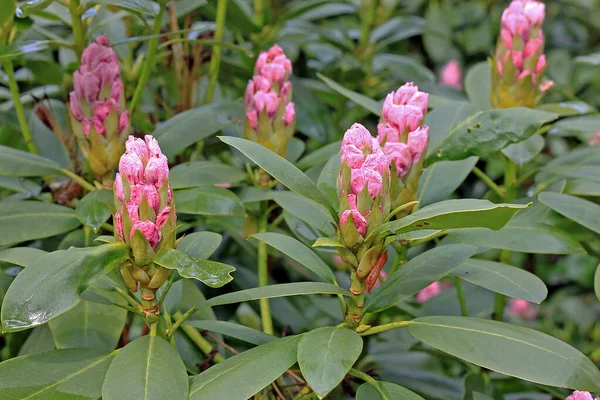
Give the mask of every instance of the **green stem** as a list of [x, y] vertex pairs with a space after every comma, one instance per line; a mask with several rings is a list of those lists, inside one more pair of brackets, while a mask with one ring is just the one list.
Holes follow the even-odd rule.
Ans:
[[363, 315], [365, 294], [364, 296], [365, 285], [365, 281], [359, 280], [356, 274], [356, 270], [352, 267], [350, 281], [351, 282], [350, 291], [352, 295], [349, 300], [344, 322], [352, 329], [356, 328], [359, 325]]
[[411, 324], [413, 321], [398, 321], [392, 322], [387, 324], [376, 326], [359, 333], [360, 336], [366, 336], [375, 334], [394, 329], [403, 328]]
[[[200, 333], [195, 327], [183, 325], [181, 328], [186, 334], [193, 343], [207, 356], [213, 352], [214, 348]], [[217, 353], [212, 360], [216, 363], [219, 363], [225, 360], [222, 354]], [[175, 315], [175, 317], [182, 314], [178, 312]]]
[[[258, 281], [259, 287], [268, 286], [268, 255], [266, 242], [259, 241], [258, 246]], [[273, 328], [269, 299], [265, 298], [259, 299], [259, 301], [263, 331], [268, 334], [272, 335], [274, 331]], [[267, 203], [263, 203], [261, 206], [261, 214], [258, 225], [258, 233], [267, 232], [267, 226], [268, 214]]]
[[114, 232], [114, 227], [111, 225], [107, 223], [104, 223], [100, 226], [104, 229], [110, 232]]
[[368, 9], [364, 16], [361, 29], [361, 35], [359, 39], [359, 44], [360, 48], [364, 50], [367, 45], [369, 41], [369, 37], [373, 26], [376, 14], [377, 0], [370, 0], [369, 8]]
[[455, 280], [455, 284], [457, 292], [457, 295], [459, 302], [462, 316], [468, 317], [468, 312], [466, 304], [466, 301], [462, 286], [462, 282], [460, 278], [456, 277]]
[[481, 170], [475, 166], [472, 168], [472, 172], [480, 179], [485, 183], [486, 183], [488, 187], [501, 197], [504, 197], [505, 193], [505, 191], [500, 187], [486, 174]]
[[174, 282], [174, 280], [173, 279], [169, 279], [167, 282], [167, 286], [166, 286], [164, 291], [163, 292], [160, 300], [159, 301], [159, 310], [163, 308], [162, 307], [169, 291]]
[[85, 32], [79, 11], [80, 5], [80, 0], [69, 0], [69, 4], [68, 6], [71, 17], [72, 24], [72, 28], [74, 40], [74, 49], [76, 53], [78, 60], [80, 60], [84, 50], [86, 46], [86, 41]]
[[20, 98], [20, 91], [14, 75], [14, 67], [10, 58], [7, 58], [3, 60], [4, 69], [8, 79], [8, 83], [13, 99], [15, 109], [24, 140], [30, 153], [39, 154], [38, 150], [32, 138], [22, 104]]
[[196, 307], [192, 307], [192, 308], [182, 315], [181, 314], [181, 313], [176, 314], [177, 319], [167, 333], [167, 338], [171, 338], [175, 332], [181, 325], [184, 322], [194, 313], [198, 310]]
[[152, 336], [156, 336], [157, 332], [157, 330], [158, 322], [154, 322], [150, 324], [150, 331], [149, 335]]
[[404, 245], [397, 243], [393, 243], [393, 247], [395, 248], [396, 252], [390, 271], [390, 275], [394, 273], [401, 268], [401, 267], [405, 262], [407, 257], [408, 249], [408, 245]]
[[505, 304], [506, 302], [506, 298], [503, 294], [497, 293], [495, 294], [494, 311], [494, 319], [498, 321], [503, 321]]
[[60, 173], [78, 183], [85, 189], [91, 192], [92, 191], [96, 190], [96, 187], [84, 180], [83, 178], [69, 170], [65, 169], [60, 169]]
[[114, 285], [113, 290], [117, 293], [128, 303], [132, 306], [132, 307], [137, 308], [141, 306], [141, 303], [136, 299], [120, 288]]
[[264, 19], [265, 1], [263, 0], [255, 0], [254, 3], [254, 22], [258, 27], [262, 27], [264, 24]]
[[348, 373], [350, 375], [358, 378], [374, 386], [374, 387], [381, 397], [382, 399], [387, 398], [390, 396], [385, 394], [379, 386], [377, 382], [374, 378], [367, 374], [354, 368], [351, 368]]
[[[150, 75], [154, 62], [154, 60], [158, 44], [159, 38], [158, 36], [153, 36], [148, 43], [148, 50], [145, 56], [145, 61], [143, 65], [137, 85], [129, 106], [129, 115], [132, 116], [137, 106], [140, 101]], [[159, 14], [156, 17], [152, 33], [154, 35], [158, 35], [161, 28], [165, 9], [165, 5], [161, 2]]]
[[[218, 78], [220, 67], [222, 47], [219, 45], [214, 45], [209, 68], [210, 79], [205, 96], [204, 104], [209, 104], [212, 100]], [[214, 40], [218, 42], [222, 41], [228, 0], [218, 0], [216, 20], [216, 27], [214, 36]]]

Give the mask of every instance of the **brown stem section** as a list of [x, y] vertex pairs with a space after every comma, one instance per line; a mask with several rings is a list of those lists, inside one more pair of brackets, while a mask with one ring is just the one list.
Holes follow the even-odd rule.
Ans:
[[350, 291], [352, 295], [349, 301], [347, 311], [345, 317], [345, 323], [352, 329], [356, 328], [359, 324], [362, 317], [364, 306], [364, 299], [365, 281], [359, 280], [354, 269], [352, 269], [351, 276], [351, 282]]

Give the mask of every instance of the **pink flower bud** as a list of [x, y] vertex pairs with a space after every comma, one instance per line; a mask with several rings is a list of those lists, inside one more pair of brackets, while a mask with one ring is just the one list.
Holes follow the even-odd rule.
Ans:
[[146, 144], [148, 148], [149, 156], [163, 156], [162, 150], [161, 149], [156, 139], [151, 135], [145, 135], [144, 138]]
[[103, 121], [107, 118], [110, 113], [112, 109], [113, 105], [113, 104], [108, 100], [103, 101], [97, 101], [94, 107], [94, 118], [95, 118], [99, 121]]
[[377, 172], [378, 174], [383, 176], [385, 173], [389, 171], [389, 162], [383, 151], [374, 152], [366, 157], [363, 164], [362, 163], [362, 168], [370, 169]]
[[137, 184], [142, 182], [144, 171], [144, 166], [138, 155], [134, 153], [130, 153], [126, 152], [121, 158], [119, 164], [119, 169], [121, 173], [127, 180], [133, 184]]
[[127, 213], [130, 219], [133, 223], [140, 221], [139, 210], [139, 204], [136, 204], [132, 202], [127, 204], [126, 203], [126, 207]]
[[533, 304], [525, 300], [519, 299], [511, 299], [507, 308], [507, 312], [512, 316], [528, 320], [532, 320], [536, 318], [538, 314], [537, 307]]
[[372, 137], [369, 131], [362, 125], [358, 123], [354, 123], [345, 133], [341, 144], [342, 150], [342, 156], [343, 158], [344, 148], [350, 144], [361, 150], [367, 146], [370, 146], [372, 142]]
[[163, 208], [156, 218], [156, 224], [158, 228], [162, 228], [162, 227], [166, 222], [168, 218], [170, 211], [170, 207], [168, 206], [164, 208]]
[[509, 30], [504, 28], [502, 28], [500, 35], [501, 38], [503, 42], [507, 49], [512, 49], [513, 40], [513, 36]]
[[289, 98], [292, 88], [291, 82], [287, 81], [282, 85], [280, 96], [283, 99], [284, 103], [289, 103]]
[[417, 86], [413, 82], [409, 82], [399, 88], [393, 95], [393, 103], [399, 105], [411, 105], [416, 107], [420, 109], [423, 115], [427, 113], [428, 105], [428, 93], [422, 92], [419, 91]]
[[363, 236], [366, 234], [367, 228], [367, 222], [363, 215], [359, 211], [355, 209], [349, 209], [344, 211], [340, 217], [340, 226], [344, 225], [350, 216], [352, 217], [355, 226], [359, 233]]
[[131, 230], [130, 240], [133, 240], [134, 234], [136, 230], [141, 232], [145, 236], [149, 243], [153, 248], [157, 245], [160, 240], [161, 235], [159, 230], [156, 225], [156, 224], [150, 221], [139, 221], [135, 222]]
[[360, 193], [366, 185], [370, 196], [374, 198], [378, 196], [382, 189], [383, 181], [381, 174], [376, 171], [369, 168], [363, 168], [357, 169], [353, 169], [351, 173], [351, 185], [352, 191], [356, 194]]
[[534, 39], [530, 39], [527, 43], [523, 51], [523, 58], [526, 58], [536, 53], [540, 48], [543, 44], [543, 40], [540, 38], [536, 38]]
[[91, 125], [95, 130], [97, 132], [101, 135], [104, 136], [105, 134], [105, 128], [103, 124], [103, 121], [98, 117], [94, 116], [91, 120]]
[[384, 145], [383, 150], [386, 156], [395, 167], [397, 176], [401, 178], [405, 176], [410, 170], [412, 166], [413, 162], [410, 149], [408, 145], [403, 143], [397, 142], [389, 142]]
[[387, 280], [387, 274], [385, 271], [381, 270], [379, 275], [379, 279], [375, 282], [375, 287], [380, 287], [381, 285], [381, 281], [385, 281], [386, 278]]
[[270, 118], [276, 113], [279, 107], [279, 103], [280, 101], [277, 95], [274, 91], [270, 91], [266, 92], [264, 91], [260, 91], [255, 94], [253, 98], [254, 106], [258, 113], [262, 113], [266, 109], [268, 114]]
[[130, 203], [140, 206], [143, 198], [145, 198], [149, 205], [157, 212], [160, 204], [160, 198], [157, 190], [155, 186], [151, 184], [138, 184], [131, 187]]
[[387, 114], [388, 116], [388, 122], [400, 132], [404, 132], [406, 130], [411, 131], [417, 128], [420, 124], [423, 118], [423, 114], [419, 108], [409, 105], [404, 106], [402, 105], [392, 105], [388, 110]]
[[[510, 54], [511, 58], [514, 65], [517, 70], [521, 70], [523, 66], [523, 53], [518, 51], [511, 51]], [[508, 51], [507, 54], [509, 54]]]
[[71, 92], [69, 96], [69, 107], [73, 116], [76, 120], [81, 121], [83, 118], [83, 112], [82, 108], [81, 101], [77, 96], [76, 92]]
[[246, 116], [249, 123], [252, 128], [256, 131], [258, 128], [258, 115], [257, 110], [253, 109], [251, 110], [247, 110], [246, 112]]
[[410, 152], [413, 164], [419, 161], [427, 145], [428, 141], [428, 126], [424, 126], [416, 129], [408, 134], [407, 144], [410, 149]]
[[378, 139], [380, 143], [387, 142], [398, 142], [400, 139], [398, 130], [393, 127], [387, 122], [379, 122], [377, 126], [378, 131], [378, 135], [377, 139]]
[[129, 124], [129, 118], [128, 111], [124, 110], [119, 117], [119, 133], [121, 134], [126, 133], [128, 132], [125, 132]]
[[540, 25], [542, 24], [545, 17], [545, 4], [539, 1], [535, 0], [523, 0], [523, 10], [524, 14], [528, 19], [533, 26]]
[[271, 63], [263, 66], [260, 72], [262, 76], [266, 77], [268, 79], [272, 82], [281, 82], [285, 78], [286, 72], [285, 68], [281, 65], [273, 63]]
[[284, 123], [286, 126], [290, 126], [294, 121], [295, 117], [295, 107], [294, 103], [291, 102], [286, 105], [284, 117]]
[[594, 400], [592, 396], [589, 392], [581, 391], [574, 391], [571, 395], [566, 398], [565, 400]]
[[292, 72], [292, 66], [290, 60], [285, 55], [282, 49], [278, 45], [274, 45], [268, 52], [261, 52], [257, 60], [255, 71], [256, 75], [264, 76], [272, 82], [277, 82], [281, 85], [282, 81], [287, 79]]
[[122, 240], [124, 240], [123, 230], [122, 223], [122, 218], [121, 211], [119, 211], [114, 214], [114, 223], [113, 221], [115, 231], [121, 239]]
[[552, 86], [553, 88], [554, 83], [553, 81], [544, 81], [540, 86], [540, 90], [542, 93], [548, 91]]
[[442, 68], [440, 82], [444, 85], [450, 86], [460, 90], [462, 89], [462, 73], [460, 65], [456, 60], [450, 61]]
[[114, 192], [117, 197], [121, 202], [125, 202], [123, 188], [122, 179], [120, 173], [116, 173], [116, 175], [114, 185]]
[[536, 74], [540, 73], [542, 69], [546, 66], [546, 58], [544, 54], [541, 54], [539, 58], [535, 68], [535, 74]]
[[502, 76], [503, 74], [503, 66], [501, 62], [502, 61], [497, 61], [497, 67], [499, 75]]
[[148, 162], [146, 166], [145, 173], [145, 178], [147, 183], [155, 185], [156, 188], [160, 188], [166, 179], [168, 179], [168, 160], [164, 155], [160, 154], [151, 157]]
[[435, 282], [418, 292], [415, 299], [417, 303], [422, 303], [426, 302], [432, 298], [436, 296], [442, 292], [442, 288], [439, 282]]
[[148, 148], [144, 140], [137, 138], [133, 136], [129, 136], [125, 144], [127, 153], [132, 153], [137, 155], [139, 159], [143, 161], [149, 159], [149, 153]]

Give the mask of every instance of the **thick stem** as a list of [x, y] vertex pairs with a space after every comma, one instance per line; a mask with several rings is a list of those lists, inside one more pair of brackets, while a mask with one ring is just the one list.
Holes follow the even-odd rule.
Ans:
[[491, 189], [499, 196], [504, 198], [505, 194], [504, 190], [497, 185], [490, 177], [481, 170], [475, 166], [472, 168], [472, 172], [480, 179]]
[[72, 24], [72, 28], [74, 40], [74, 49], [76, 54], [79, 61], [86, 46], [86, 38], [85, 31], [81, 17], [79, 13], [80, 4], [80, 0], [69, 0], [69, 6], [68, 6], [71, 17]]
[[145, 57], [145, 61], [140, 74], [139, 80], [129, 106], [129, 115], [132, 116], [137, 106], [140, 101], [150, 75], [153, 65], [158, 43], [160, 37], [159, 35], [165, 10], [165, 6], [161, 1], [160, 11], [155, 20], [151, 38], [148, 43], [148, 50]]
[[23, 137], [30, 153], [39, 154], [38, 150], [32, 138], [22, 104], [21, 104], [19, 88], [15, 78], [13, 65], [11, 58], [6, 58], [3, 62], [5, 72], [8, 79], [8, 83], [13, 100], [15, 109]]
[[97, 188], [83, 179], [83, 178], [69, 170], [65, 169], [61, 169], [60, 171], [62, 175], [63, 175], [71, 179], [76, 182], [80, 185], [85, 189], [89, 191], [93, 191]]
[[504, 310], [506, 301], [506, 297], [500, 293], [496, 293], [495, 295], [494, 310], [494, 319], [498, 321], [503, 321], [504, 317]]
[[390, 275], [398, 270], [405, 264], [407, 256], [408, 250], [408, 245], [403, 245], [399, 243], [394, 242], [393, 245], [396, 251], [396, 254], [394, 258], [392, 266], [390, 270]]
[[185, 314], [181, 315], [178, 312], [178, 316], [176, 321], [173, 325], [168, 331], [167, 333], [167, 337], [170, 338], [174, 335], [175, 331], [180, 327], [182, 323], [186, 321], [191, 315], [197, 311], [197, 307], [192, 307], [192, 308], [188, 310]]
[[[186, 334], [189, 338], [204, 354], [208, 356], [214, 351], [214, 347], [200, 334], [197, 329], [191, 326], [182, 325], [181, 328]], [[213, 358], [214, 363], [219, 363], [225, 360], [222, 354], [216, 353]], [[179, 311], [175, 316], [177, 318], [182, 315]]]
[[[268, 259], [267, 244], [262, 241], [258, 241], [258, 281], [259, 287], [268, 286]], [[273, 328], [269, 299], [264, 298], [259, 300], [259, 301], [263, 331], [268, 334], [272, 335], [274, 331]], [[258, 229], [258, 233], [267, 232], [267, 227], [268, 213], [267, 204], [263, 203], [261, 207], [261, 215], [259, 220]]]
[[359, 280], [354, 269], [351, 270], [351, 282], [350, 291], [352, 295], [349, 301], [345, 317], [345, 322], [349, 328], [353, 329], [358, 326], [362, 318], [364, 306], [364, 297], [365, 281]]
[[[220, 44], [214, 46], [209, 67], [210, 80], [207, 89], [204, 101], [204, 105], [210, 103], [212, 100], [219, 74], [222, 48]], [[216, 27], [214, 36], [214, 40], [218, 42], [222, 42], [228, 0], [218, 0], [216, 20]]]
[[142, 306], [147, 319], [149, 323], [153, 323], [158, 319], [159, 309], [159, 304], [156, 297], [156, 289], [151, 289], [147, 287], [142, 287], [141, 290]]
[[387, 324], [376, 326], [359, 333], [360, 336], [367, 336], [394, 329], [403, 328], [411, 324], [413, 321], [398, 321], [392, 322]]
[[457, 292], [457, 295], [459, 302], [462, 316], [468, 317], [468, 312], [466, 304], [466, 300], [464, 294], [462, 286], [462, 282], [458, 276], [455, 280], [455, 284]]

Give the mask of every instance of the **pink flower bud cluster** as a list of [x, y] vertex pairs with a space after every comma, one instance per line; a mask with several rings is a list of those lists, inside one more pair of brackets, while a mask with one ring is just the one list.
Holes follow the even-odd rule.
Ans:
[[70, 94], [70, 109], [75, 120], [81, 123], [84, 135], [88, 136], [92, 128], [102, 136], [106, 136], [105, 121], [113, 110], [118, 117], [118, 130], [120, 135], [127, 128], [129, 120], [128, 111], [122, 108], [123, 85], [120, 75], [120, 68], [117, 56], [113, 49], [109, 46], [109, 41], [107, 35], [101, 35], [84, 50], [81, 60], [81, 67], [73, 75], [74, 90]]
[[507, 311], [509, 315], [527, 320], [532, 320], [536, 318], [538, 314], [537, 306], [525, 300], [519, 299], [511, 299], [507, 308]]
[[249, 82], [245, 93], [246, 115], [251, 127], [256, 131], [258, 128], [260, 116], [265, 110], [271, 122], [273, 122], [279, 110], [281, 102], [284, 106], [283, 121], [286, 127], [293, 123], [295, 116], [295, 108], [294, 103], [290, 102], [290, 97], [292, 86], [289, 78], [292, 72], [292, 66], [290, 61], [285, 55], [283, 51], [278, 45], [274, 45], [268, 52], [261, 52], [257, 60], [255, 68], [255, 75]]
[[451, 284], [448, 282], [434, 282], [428, 286], [417, 293], [415, 300], [418, 303], [424, 303], [435, 297], [445, 290], [451, 287]]
[[378, 140], [383, 146], [383, 150], [386, 156], [395, 167], [398, 177], [402, 178], [409, 172], [412, 166], [420, 160], [428, 142], [428, 126], [422, 125], [428, 106], [428, 94], [419, 91], [417, 86], [410, 82], [402, 86], [398, 90], [387, 95], [383, 105], [381, 121], [378, 125]]
[[462, 90], [462, 71], [459, 62], [456, 60], [452, 60], [445, 64], [442, 68], [440, 76], [440, 83], [443, 85], [453, 87], [459, 90]]
[[592, 394], [588, 392], [582, 391], [574, 391], [571, 395], [566, 398], [565, 400], [594, 400], [594, 399], [598, 400], [600, 397], [592, 397]]
[[385, 176], [389, 176], [389, 163], [378, 142], [363, 125], [355, 123], [346, 132], [343, 139], [341, 147], [341, 163], [347, 163], [351, 171], [350, 182], [350, 193], [345, 194], [348, 200], [349, 208], [343, 212], [340, 218], [340, 227], [344, 224], [351, 215], [358, 232], [364, 236], [367, 230], [367, 221], [365, 217], [369, 214], [369, 210], [365, 216], [357, 209], [357, 197], [366, 186], [369, 196], [374, 199], [379, 196], [382, 190]]
[[531, 76], [532, 81], [537, 84], [537, 76], [544, 68], [546, 64], [546, 59], [543, 53], [544, 39], [541, 28], [545, 15], [545, 5], [537, 0], [513, 0], [509, 6], [502, 14], [500, 39], [503, 46], [499, 46], [497, 53], [497, 65], [498, 71], [501, 77], [506, 67], [506, 63], [511, 62], [517, 72], [517, 81]]
[[[126, 145], [126, 151], [120, 159], [119, 168], [114, 185], [114, 191], [118, 199], [123, 203], [123, 207], [115, 213], [115, 230], [122, 240], [133, 240], [134, 232], [140, 230], [153, 248], [157, 245], [161, 238], [160, 228], [164, 225], [168, 218], [172, 207], [172, 196], [168, 181], [169, 170], [167, 157], [163, 155], [157, 142], [151, 135], [147, 135], [144, 140], [129, 136]], [[155, 218], [150, 220], [140, 218], [140, 207], [144, 199], [154, 212]], [[159, 193], [163, 185], [167, 185], [168, 197], [167, 203], [161, 207], [161, 197]], [[123, 232], [123, 216], [125, 211], [132, 223], [130, 232]], [[128, 190], [125, 189], [124, 180], [127, 181]]]

